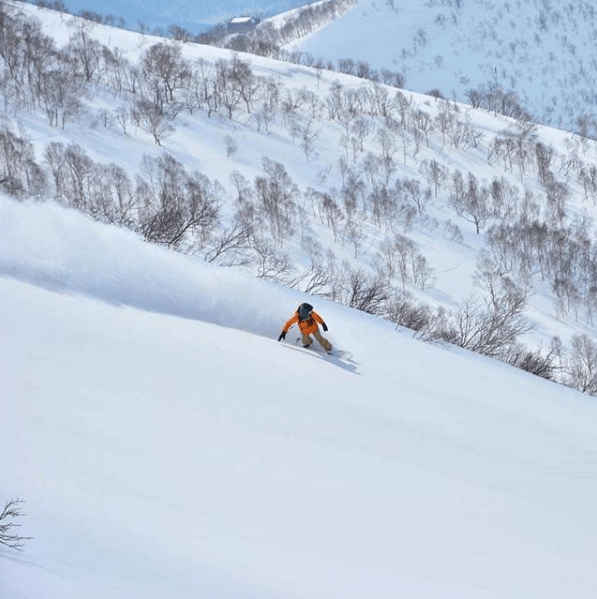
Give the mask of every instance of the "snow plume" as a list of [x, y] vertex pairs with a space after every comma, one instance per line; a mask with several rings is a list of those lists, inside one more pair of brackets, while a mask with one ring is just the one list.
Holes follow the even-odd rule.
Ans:
[[258, 281], [244, 273], [213, 267], [199, 258], [185, 257], [158, 246], [148, 244], [132, 232], [116, 227], [93, 222], [85, 215], [52, 203], [18, 203], [6, 198], [0, 198], [0, 218], [4, 233], [0, 238], [0, 274], [30, 282], [51, 289], [86, 295], [112, 303], [181, 317], [201, 320], [271, 337], [278, 333], [281, 325], [304, 296], [268, 282]]

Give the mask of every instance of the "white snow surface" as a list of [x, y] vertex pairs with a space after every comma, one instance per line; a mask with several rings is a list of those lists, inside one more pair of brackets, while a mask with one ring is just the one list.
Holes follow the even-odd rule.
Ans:
[[597, 550], [595, 399], [465, 351], [421, 343], [381, 320], [322, 300], [311, 300], [329, 325], [331, 342], [354, 353], [351, 361], [275, 341], [282, 324], [305, 296], [145, 244], [129, 232], [91, 222], [79, 214], [51, 204], [22, 204], [0, 199], [0, 412], [0, 497], [18, 496], [26, 500], [19, 533], [31, 537], [24, 553], [0, 549], [0, 596], [8, 599], [257, 598], [520, 598], [595, 598], [597, 585], [593, 556]]

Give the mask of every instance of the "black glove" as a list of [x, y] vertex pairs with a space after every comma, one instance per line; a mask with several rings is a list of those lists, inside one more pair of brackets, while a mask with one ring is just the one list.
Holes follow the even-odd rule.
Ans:
[[286, 332], [284, 331], [282, 331], [279, 336], [278, 341], [280, 341], [286, 337]]
[[322, 327], [325, 333], [326, 332], [328, 331], [328, 328], [325, 322], [322, 323]]

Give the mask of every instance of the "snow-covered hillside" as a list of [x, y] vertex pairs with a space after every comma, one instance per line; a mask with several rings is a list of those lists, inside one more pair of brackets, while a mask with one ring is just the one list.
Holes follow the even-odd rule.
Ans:
[[380, 319], [315, 298], [314, 303], [329, 324], [331, 341], [355, 354], [349, 362], [275, 341], [282, 323], [306, 296], [147, 245], [129, 232], [91, 222], [86, 217], [50, 204], [19, 204], [2, 197], [0, 211], [3, 233], [0, 237], [0, 473], [0, 497], [18, 496], [26, 501], [19, 534], [31, 537], [22, 553], [0, 548], [0, 596], [9, 599], [179, 599], [216, 596], [234, 599], [317, 598], [525, 599], [529, 597], [591, 599], [597, 592], [593, 555], [597, 552], [595, 402], [591, 398], [474, 354], [418, 342]]
[[[495, 92], [509, 94], [508, 99], [530, 113], [537, 122], [575, 132], [588, 131], [593, 137], [597, 136], [595, 113], [597, 99], [594, 92], [597, 70], [592, 52], [595, 35], [595, 7], [590, 1], [572, 2], [565, 0], [535, 0], [498, 3], [488, 0], [401, 0], [359, 0], [349, 14], [330, 21], [317, 33], [305, 27], [302, 40], [290, 39], [285, 49], [306, 53], [316, 60], [332, 61], [346, 70], [349, 61], [368, 65], [376, 71], [387, 70], [401, 73], [407, 89], [421, 93], [440, 93], [451, 99], [475, 104], [480, 95], [492, 96]], [[173, 26], [194, 35], [239, 15], [257, 16], [278, 27], [284, 23], [284, 13], [292, 14], [294, 8], [314, 3], [307, 0], [242, 0], [196, 3], [177, 0], [167, 3], [131, 1], [123, 4], [112, 0], [102, 2], [101, 6], [92, 0], [70, 0], [63, 5], [72, 15], [87, 11], [132, 30], [157, 31], [171, 35]]]
[[[0, 598], [14, 599], [354, 598], [487, 599], [592, 599], [597, 593], [593, 556], [597, 550], [595, 398], [452, 345], [423, 343], [412, 334], [458, 323], [474, 328], [488, 315], [477, 306], [515, 317], [496, 329], [515, 334], [500, 357], [512, 363], [536, 344], [559, 334], [564, 344], [547, 374], [590, 393], [594, 391], [595, 203], [597, 196], [597, 151], [586, 139], [330, 71], [147, 36], [93, 24], [29, 5], [3, 3], [1, 69], [4, 113], [0, 133], [0, 499], [22, 498], [24, 553], [0, 548]], [[286, 343], [276, 342], [284, 321], [307, 299], [329, 324], [329, 340], [353, 358], [330, 356], [294, 345], [294, 328]], [[473, 347], [466, 326], [454, 342]], [[524, 338], [527, 322], [536, 328]]]
[[518, 0], [510, 2], [495, 2], [491, 0], [432, 0], [424, 3], [419, 0], [361, 0], [355, 8], [318, 32], [295, 44], [293, 48], [327, 60], [350, 59], [369, 63], [376, 70], [386, 69], [402, 72], [408, 89], [424, 93], [437, 89], [447, 98], [467, 101], [468, 90], [490, 89], [494, 85], [517, 94], [522, 105], [540, 122], [569, 130], [579, 131], [577, 118], [584, 114], [594, 120], [597, 101], [595, 90], [597, 71], [593, 50], [596, 31], [595, 6], [593, 2], [560, 0]]

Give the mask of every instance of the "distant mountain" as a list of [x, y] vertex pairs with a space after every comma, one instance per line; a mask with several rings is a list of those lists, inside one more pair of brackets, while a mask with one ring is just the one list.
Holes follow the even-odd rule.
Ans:
[[215, 25], [223, 24], [233, 17], [243, 15], [267, 17], [310, 3], [314, 0], [225, 0], [202, 0], [198, 1], [184, 0], [174, 0], [167, 2], [152, 0], [128, 0], [124, 2], [117, 0], [103, 0], [99, 3], [95, 0], [59, 0], [59, 4], [52, 0], [41, 0], [48, 6], [59, 5], [72, 14], [92, 12], [106, 16], [111, 15], [124, 20], [126, 28], [137, 31], [141, 22], [152, 31], [159, 29], [165, 32], [173, 25], [183, 28], [195, 34]]
[[351, 11], [298, 43], [292, 44], [292, 48], [329, 60], [349, 59], [368, 62], [373, 68], [400, 71], [404, 76], [407, 89], [425, 93], [438, 89], [445, 97], [470, 103], [469, 91], [487, 92], [497, 86], [508, 92], [515, 92], [524, 108], [539, 122], [574, 131], [584, 131], [587, 123], [578, 125], [578, 117], [589, 117], [592, 136], [597, 134], [593, 121], [597, 115], [597, 61], [595, 57], [595, 41], [597, 37], [597, 7], [593, 1], [531, 0], [508, 2], [496, 2], [492, 0], [361, 0]]

